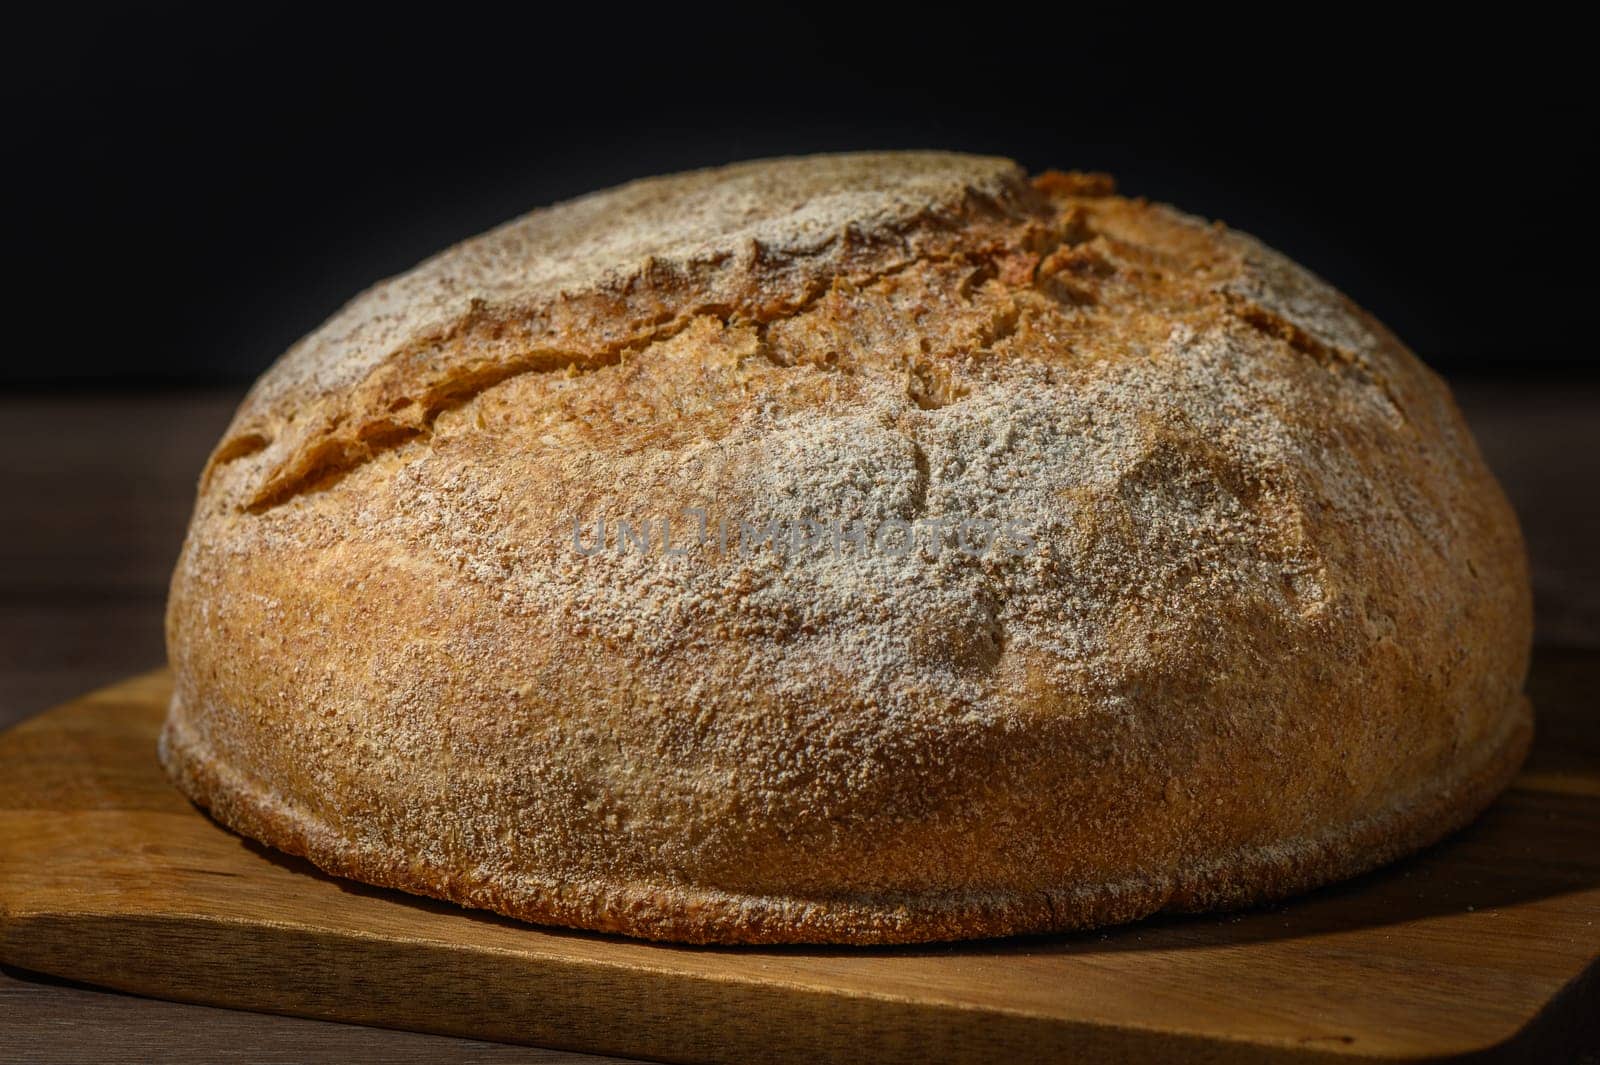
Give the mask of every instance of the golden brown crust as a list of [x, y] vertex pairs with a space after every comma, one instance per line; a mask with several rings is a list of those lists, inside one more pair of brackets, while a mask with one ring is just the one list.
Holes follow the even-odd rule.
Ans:
[[[228, 825], [343, 874], [545, 922], [692, 942], [904, 942], [1071, 928], [1274, 897], [1372, 867], [1464, 823], [1508, 781], [1526, 748], [1530, 596], [1517, 525], [1442, 384], [1379, 325], [1319, 280], [1245, 236], [1112, 192], [1108, 178], [1048, 173], [1030, 182], [1008, 161], [928, 153], [782, 160], [645, 182], [530, 215], [372, 291], [290, 352], [255, 389], [209, 463], [168, 606], [169, 646], [178, 683], [162, 756], [183, 789]], [[691, 513], [783, 530], [928, 528], [913, 552], [827, 537], [746, 551], [713, 537], [682, 556], [655, 549], [580, 551], [596, 520], [657, 521]], [[952, 524], [971, 518], [1016, 526], [1014, 550], [961, 551]]]
[[1044, 888], [1032, 894], [965, 893], [817, 899], [748, 896], [677, 884], [606, 884], [575, 891], [557, 880], [483, 878], [473, 872], [419, 864], [408, 854], [362, 849], [234, 775], [224, 760], [192, 743], [177, 705], [161, 736], [161, 757], [181, 789], [220, 820], [238, 831], [310, 860], [329, 873], [512, 916], [532, 922], [693, 944], [853, 943], [858, 945], [919, 943], [1071, 931], [1133, 921], [1160, 912], [1179, 913], [1238, 908], [1285, 897], [1364, 872], [1427, 846], [1474, 819], [1511, 780], [1526, 755], [1532, 732], [1531, 706], [1525, 701], [1505, 718], [1510, 731], [1462, 760], [1455, 777], [1433, 783], [1413, 800], [1358, 822], [1335, 826], [1326, 838], [1293, 841], [1119, 882]]

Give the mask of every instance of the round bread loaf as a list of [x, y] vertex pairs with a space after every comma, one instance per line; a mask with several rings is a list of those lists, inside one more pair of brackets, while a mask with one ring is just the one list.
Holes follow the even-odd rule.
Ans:
[[643, 181], [532, 213], [369, 290], [292, 349], [255, 385], [209, 462], [169, 598], [168, 639], [176, 686], [160, 755], [179, 787], [226, 825], [338, 874], [544, 923], [688, 942], [909, 942], [1069, 929], [1266, 900], [1360, 872], [1438, 839], [1474, 816], [1515, 773], [1529, 742], [1530, 593], [1518, 527], [1443, 384], [1374, 320], [1316, 277], [1246, 236], [1113, 191], [1105, 176], [1048, 172], [1031, 180], [1011, 161], [935, 152], [788, 158]]

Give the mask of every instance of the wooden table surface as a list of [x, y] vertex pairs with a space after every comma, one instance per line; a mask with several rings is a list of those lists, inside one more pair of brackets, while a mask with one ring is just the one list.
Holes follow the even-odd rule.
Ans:
[[[197, 471], [239, 398], [239, 393], [191, 392], [111, 396], [45, 395], [0, 397], [0, 491], [8, 505], [0, 511], [0, 727], [162, 661], [161, 615], [166, 582], [186, 521]], [[251, 1061], [342, 1061], [359, 1058], [405, 1061], [579, 1062], [608, 1060], [589, 1056], [160, 1002], [77, 987], [32, 974], [0, 970], [0, 1061], [59, 1062], [84, 1060]], [[1600, 496], [1600, 384], [1459, 382], [1456, 392], [1485, 452], [1521, 515], [1533, 560], [1539, 647], [1530, 686], [1535, 694], [1570, 663], [1574, 652], [1600, 650]], [[1597, 752], [1575, 748], [1572, 757], [1593, 758]]]

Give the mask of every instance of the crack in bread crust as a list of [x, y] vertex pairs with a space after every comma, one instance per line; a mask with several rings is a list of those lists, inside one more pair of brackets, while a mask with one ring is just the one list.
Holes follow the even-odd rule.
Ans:
[[[449, 374], [431, 382], [419, 395], [400, 395], [373, 412], [357, 417], [341, 412], [321, 437], [303, 444], [288, 460], [272, 471], [241, 508], [253, 512], [269, 509], [316, 485], [322, 485], [392, 447], [429, 433], [439, 414], [468, 402], [485, 390], [524, 374], [563, 372], [570, 376], [620, 364], [627, 355], [671, 339], [702, 317], [716, 319], [724, 328], [748, 320], [762, 328], [803, 315], [829, 292], [829, 286], [841, 279], [831, 277], [827, 283], [817, 282], [794, 304], [763, 308], [730, 308], [721, 305], [697, 306], [675, 314], [668, 323], [597, 351], [571, 350], [536, 350], [501, 356], [489, 364], [451, 365]], [[851, 284], [864, 288], [912, 268], [958, 259], [965, 262], [998, 253], [980, 251], [924, 256], [849, 279]], [[210, 461], [211, 467], [254, 454], [271, 442], [259, 433], [247, 432], [227, 440]], [[494, 333], [508, 327], [503, 319], [482, 327], [472, 320], [483, 308], [477, 303], [468, 319], [459, 326], [459, 333], [432, 343], [468, 346], [472, 332], [481, 329]], [[381, 365], [386, 368], [405, 359], [396, 355]], [[999, 329], [994, 339], [1003, 339], [1007, 330]]]
[[[228, 435], [254, 433], [308, 403], [321, 408], [289, 429], [272, 472], [247, 505], [259, 510], [291, 496], [320, 473], [363, 460], [362, 428], [414, 393], [447, 397], [479, 375], [494, 379], [544, 368], [604, 366], [632, 347], [668, 337], [697, 315], [763, 322], [794, 312], [836, 277], [870, 278], [925, 258], [981, 247], [983, 230], [1001, 228], [1040, 210], [1041, 201], [1008, 161], [908, 153], [886, 168], [854, 156], [814, 157], [778, 173], [751, 165], [639, 183], [536, 213], [460, 246], [363, 296], [289, 352], [253, 392]], [[729, 215], [718, 199], [733, 185], [741, 196], [799, 197], [800, 207], [754, 210], [752, 221]], [[402, 423], [414, 435], [425, 430], [427, 400]], [[698, 203], [711, 237], [688, 228]], [[596, 225], [621, 240], [595, 240]]]

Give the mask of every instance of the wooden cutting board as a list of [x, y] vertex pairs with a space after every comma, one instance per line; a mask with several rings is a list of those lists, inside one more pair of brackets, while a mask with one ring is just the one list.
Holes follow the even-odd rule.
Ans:
[[1594, 1018], [1600, 1007], [1600, 769], [1582, 752], [1594, 750], [1591, 713], [1544, 730], [1561, 748], [1537, 752], [1517, 784], [1476, 825], [1429, 852], [1379, 873], [1279, 906], [1233, 916], [1157, 920], [1102, 933], [910, 948], [848, 949], [681, 948], [534, 927], [325, 876], [216, 826], [168, 785], [154, 759], [154, 743], [171, 682], [159, 671], [92, 694], [0, 734], [0, 960], [19, 967], [154, 997], [674, 1061], [824, 1061], [1035, 1060], [1203, 1062], [1392, 1060], [1486, 1052], [1493, 1059], [1574, 1061], [1597, 1040]]

